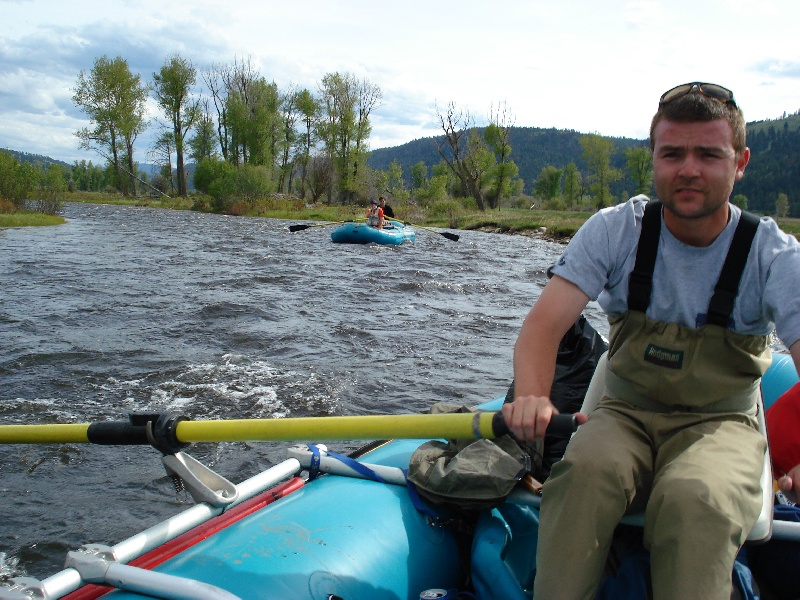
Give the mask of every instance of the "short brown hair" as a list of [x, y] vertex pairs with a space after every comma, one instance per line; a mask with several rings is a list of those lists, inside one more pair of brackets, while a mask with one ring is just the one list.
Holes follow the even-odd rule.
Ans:
[[741, 155], [746, 147], [746, 125], [742, 111], [733, 102], [723, 102], [696, 92], [692, 92], [661, 105], [652, 119], [650, 129], [650, 144], [651, 152], [655, 147], [655, 138], [654, 134], [657, 124], [662, 120], [680, 123], [705, 122], [717, 119], [724, 119], [731, 123], [733, 134], [733, 145], [737, 155]]

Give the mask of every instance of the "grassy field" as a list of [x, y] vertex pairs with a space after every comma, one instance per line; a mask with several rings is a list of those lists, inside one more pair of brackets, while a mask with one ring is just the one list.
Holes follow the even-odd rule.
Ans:
[[[426, 215], [425, 211], [413, 205], [394, 206], [398, 220], [424, 226], [448, 229], [477, 230], [511, 234], [531, 234], [536, 232], [556, 241], [567, 241], [592, 214], [588, 212], [554, 211], [504, 208], [498, 211], [462, 211], [452, 217], [438, 217]], [[305, 208], [299, 201], [289, 202], [283, 201], [272, 207], [263, 207], [259, 210], [243, 213], [250, 216], [302, 221], [336, 222], [363, 218], [366, 210], [360, 206], [335, 206], [319, 205]], [[194, 202], [192, 198], [166, 198], [160, 199], [144, 197], [128, 198], [116, 194], [78, 192], [67, 194], [65, 201], [142, 206], [180, 210], [190, 210]], [[61, 217], [29, 212], [17, 213], [0, 213], [0, 227], [10, 227], [59, 224], [66, 222]], [[798, 238], [800, 234], [800, 219], [781, 218], [777, 220], [782, 229]], [[539, 233], [543, 227], [547, 231]]]
[[29, 211], [22, 211], [24, 212], [0, 213], [0, 228], [13, 227], [40, 226], [58, 225], [66, 222], [65, 218], [55, 215], [50, 215]]

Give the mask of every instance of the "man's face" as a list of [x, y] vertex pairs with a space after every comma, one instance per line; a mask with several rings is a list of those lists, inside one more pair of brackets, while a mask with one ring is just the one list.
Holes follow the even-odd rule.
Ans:
[[679, 217], [693, 219], [705, 217], [721, 209], [727, 210], [727, 204], [735, 181], [741, 180], [749, 158], [749, 148], [739, 157], [734, 150], [732, 125], [725, 119], [716, 119], [705, 122], [680, 123], [664, 120], [657, 124], [654, 132], [655, 144], [653, 152], [654, 182], [657, 197], [661, 200], [665, 207]]

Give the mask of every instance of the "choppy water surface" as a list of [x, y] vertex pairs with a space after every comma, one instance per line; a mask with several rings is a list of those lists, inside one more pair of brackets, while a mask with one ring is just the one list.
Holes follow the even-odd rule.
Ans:
[[[126, 419], [129, 412], [177, 411], [193, 419], [257, 418], [418, 412], [438, 401], [477, 403], [504, 394], [512, 375], [511, 350], [523, 318], [545, 281], [545, 270], [561, 252], [561, 245], [524, 237], [461, 231], [459, 243], [420, 229], [415, 242], [398, 247], [332, 245], [329, 226], [289, 234], [289, 222], [129, 207], [67, 204], [65, 226], [0, 230], [0, 421], [4, 424], [80, 423]], [[0, 446], [0, 574], [44, 576], [61, 569], [66, 551], [89, 542], [114, 544], [182, 509], [153, 448], [57, 445]], [[196, 444], [187, 451], [236, 483], [285, 458], [285, 444]], [[605, 327], [598, 311], [588, 315], [599, 328]], [[329, 444], [341, 452], [361, 443]]]

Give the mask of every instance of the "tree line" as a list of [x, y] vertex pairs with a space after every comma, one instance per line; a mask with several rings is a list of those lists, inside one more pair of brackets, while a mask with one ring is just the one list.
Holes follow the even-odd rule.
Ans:
[[27, 209], [48, 214], [57, 214], [61, 210], [67, 185], [62, 166], [51, 162], [49, 163], [22, 161], [10, 151], [0, 150], [0, 212], [9, 213]]
[[[533, 198], [520, 198], [525, 186], [512, 155], [511, 132], [515, 121], [506, 103], [490, 109], [487, 126], [477, 127], [477, 117], [452, 102], [443, 110], [436, 109], [443, 136], [437, 150], [438, 164], [414, 164], [407, 175], [396, 161], [383, 172], [367, 167], [372, 114], [383, 98], [379, 87], [349, 73], [326, 73], [314, 91], [293, 86], [283, 90], [260, 74], [249, 58], [212, 66], [199, 72], [188, 59], [172, 54], [148, 83], [132, 73], [125, 58], [98, 57], [90, 72], [80, 72], [73, 100], [90, 118], [90, 126], [77, 132], [81, 148], [96, 151], [106, 159], [119, 193], [136, 194], [138, 177], [133, 157], [135, 141], [148, 125], [144, 113], [150, 93], [161, 109], [160, 134], [149, 155], [162, 167], [161, 177], [150, 183], [164, 193], [187, 194], [186, 160], [195, 162], [194, 187], [208, 196], [200, 208], [232, 211], [237, 203], [250, 207], [270, 194], [283, 193], [310, 202], [349, 203], [383, 194], [392, 196], [396, 202], [412, 201], [424, 205], [456, 201], [479, 210], [495, 209], [512, 201], [559, 208], [605, 207], [612, 202], [610, 186], [621, 177], [621, 170], [612, 167], [613, 141], [595, 134], [580, 137], [587, 170], [582, 174], [574, 163], [544, 168], [533, 186]], [[649, 192], [651, 163], [645, 148], [631, 148], [627, 166], [636, 184], [636, 191]], [[205, 94], [193, 93], [199, 77], [203, 81]]]
[[[568, 137], [569, 152], [552, 148], [551, 137], [524, 137], [506, 103], [491, 107], [486, 117], [480, 118], [451, 101], [445, 108], [433, 107], [443, 135], [428, 141], [433, 150], [421, 160], [401, 158], [402, 147], [378, 151], [374, 154], [396, 153], [393, 159], [373, 168], [368, 161], [372, 114], [383, 100], [381, 88], [349, 73], [327, 73], [313, 90], [292, 85], [283, 90], [263, 76], [248, 58], [197, 70], [190, 60], [173, 53], [147, 82], [131, 71], [124, 57], [99, 56], [90, 70], [79, 72], [72, 101], [88, 116], [89, 125], [76, 132], [80, 148], [97, 152], [103, 159], [99, 164], [76, 160], [66, 177], [66, 190], [114, 190], [128, 196], [143, 193], [185, 196], [189, 190], [189, 170], [193, 170], [196, 209], [241, 213], [264, 207], [279, 194], [299, 203], [351, 204], [386, 194], [395, 204], [417, 206], [429, 212], [452, 214], [464, 209], [490, 210], [508, 206], [593, 211], [639, 193], [652, 194], [652, 161], [645, 141], [618, 139], [574, 132], [555, 132]], [[788, 203], [788, 214], [800, 211], [796, 172], [800, 133], [770, 129], [751, 136], [748, 141], [758, 149], [744, 181], [737, 184], [736, 203], [747, 204], [751, 194], [758, 198], [749, 208], [766, 212]], [[138, 138], [151, 126], [159, 128], [154, 145], [145, 152], [161, 171], [152, 178], [139, 170], [135, 152]], [[774, 192], [767, 204], [749, 186], [760, 163], [779, 166], [781, 174], [772, 176]], [[150, 123], [145, 108], [151, 98], [160, 109], [160, 115]], [[532, 156], [541, 165], [536, 175], [528, 171]], [[517, 160], [528, 170], [522, 178]]]
[[[151, 94], [162, 112], [157, 140], [149, 155], [162, 167], [162, 179], [153, 183], [164, 193], [169, 182], [171, 192], [184, 197], [188, 190], [186, 161], [196, 162], [194, 187], [212, 196], [220, 209], [240, 198], [262, 197], [278, 191], [318, 200], [324, 195], [343, 203], [353, 199], [362, 179], [371, 129], [370, 116], [383, 97], [379, 87], [349, 73], [327, 73], [314, 91], [293, 86], [283, 90], [260, 74], [250, 59], [235, 60], [230, 64], [217, 64], [199, 72], [188, 59], [172, 54], [147, 83], [131, 72], [125, 58], [98, 57], [89, 73], [80, 71], [72, 101], [88, 115], [91, 125], [76, 132], [82, 149], [97, 151], [112, 168], [116, 190], [125, 195], [136, 194], [142, 179], [137, 173], [134, 151], [135, 140], [150, 125], [146, 118], [146, 103]], [[206, 94], [194, 92], [199, 77], [204, 82]]]

